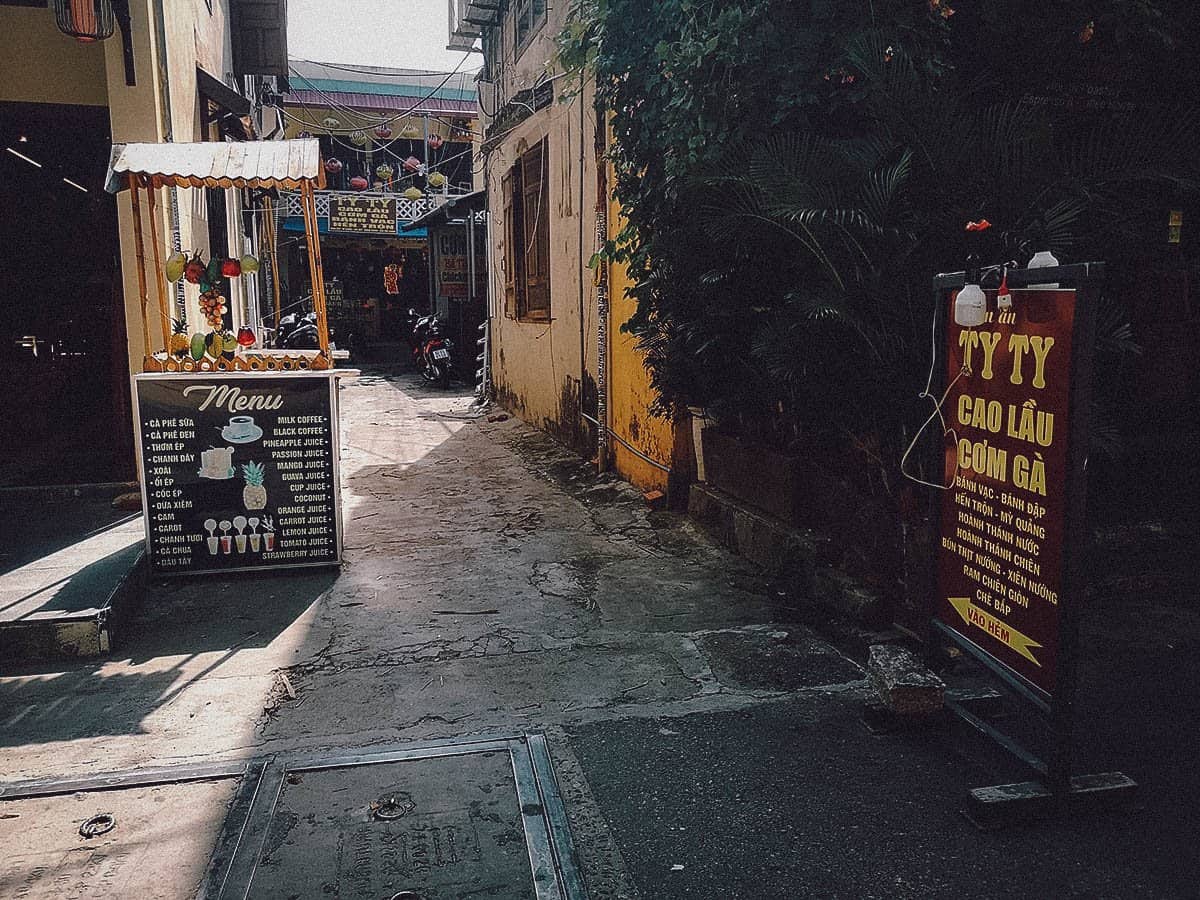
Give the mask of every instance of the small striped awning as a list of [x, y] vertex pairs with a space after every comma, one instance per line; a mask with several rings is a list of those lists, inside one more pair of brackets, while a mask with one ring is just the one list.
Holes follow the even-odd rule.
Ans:
[[275, 188], [294, 190], [306, 181], [318, 188], [325, 188], [324, 170], [321, 164], [319, 144], [316, 139], [272, 141], [114, 144], [110, 158], [108, 190], [114, 193], [126, 187], [131, 174], [145, 187]]

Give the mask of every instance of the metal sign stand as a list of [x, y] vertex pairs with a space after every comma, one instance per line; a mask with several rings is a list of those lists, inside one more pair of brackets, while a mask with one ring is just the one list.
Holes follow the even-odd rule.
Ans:
[[[1072, 743], [1077, 682], [1079, 603], [1083, 595], [1084, 554], [1087, 546], [1086, 519], [1086, 466], [1091, 400], [1096, 308], [1104, 263], [1089, 263], [1047, 268], [1006, 271], [1008, 288], [1017, 289], [1045, 283], [1068, 284], [1077, 290], [1072, 342], [1069, 446], [1063, 555], [1062, 594], [1059, 604], [1058, 656], [1053, 693], [1047, 694], [1009, 670], [1007, 666], [931, 615], [931, 637], [948, 638], [971, 658], [987, 667], [1006, 689], [1044, 714], [1051, 735], [1045, 759], [970, 709], [965, 702], [948, 696], [944, 703], [951, 712], [1016, 758], [1032, 772], [1036, 780], [972, 789], [969, 816], [979, 827], [990, 827], [1038, 817], [1084, 802], [1106, 801], [1129, 794], [1137, 782], [1118, 772], [1084, 775], [1073, 774]], [[949, 293], [965, 286], [965, 272], [938, 275], [933, 281], [938, 310], [947, 310]], [[941, 455], [931, 471], [942, 471]], [[936, 510], [941, 535], [941, 503]], [[945, 387], [943, 371], [939, 394]]]

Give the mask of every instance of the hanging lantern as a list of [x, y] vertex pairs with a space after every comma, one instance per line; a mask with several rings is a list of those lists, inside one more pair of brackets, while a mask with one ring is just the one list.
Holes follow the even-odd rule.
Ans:
[[56, 24], [60, 31], [82, 43], [90, 43], [111, 37], [114, 32], [115, 20], [110, 0], [54, 0]]
[[356, 191], [361, 191], [366, 190], [368, 186], [368, 182], [366, 178], [362, 176], [355, 176], [349, 180], [349, 186]]
[[421, 163], [416, 157], [411, 156], [403, 161], [403, 166], [406, 171], [411, 172], [416, 172], [420, 169]]
[[384, 189], [384, 182], [376, 180], [372, 185], [372, 190], [378, 192], [382, 192]]
[[444, 139], [439, 135], [435, 133], [430, 135], [428, 138], [428, 145], [431, 149], [436, 150], [440, 149], [444, 143]]
[[446, 183], [446, 176], [440, 172], [433, 172], [428, 177], [427, 182], [430, 187], [438, 189], [442, 188]]
[[343, 168], [343, 163], [335, 157], [330, 157], [324, 164], [325, 171], [329, 174], [335, 175], [341, 172]]
[[349, 136], [351, 143], [357, 147], [366, 147], [369, 142], [369, 137], [363, 130], [354, 130]]
[[424, 195], [422, 191], [414, 186], [408, 188], [403, 192], [403, 196], [410, 201], [420, 200]]
[[383, 123], [375, 127], [374, 132], [375, 136], [380, 140], [386, 140], [390, 138], [392, 134], [392, 129], [387, 123]]
[[313, 133], [307, 130], [302, 130], [296, 133], [296, 139], [310, 139], [314, 137]]
[[421, 131], [413, 122], [405, 125], [401, 132], [401, 137], [408, 139], [415, 139], [421, 137]]
[[331, 130], [339, 128], [341, 125], [341, 121], [333, 117], [327, 117], [322, 121], [322, 125], [327, 129]]
[[376, 168], [375, 173], [379, 179], [386, 183], [391, 181], [394, 174], [394, 170], [392, 166], [386, 163], [382, 163]]

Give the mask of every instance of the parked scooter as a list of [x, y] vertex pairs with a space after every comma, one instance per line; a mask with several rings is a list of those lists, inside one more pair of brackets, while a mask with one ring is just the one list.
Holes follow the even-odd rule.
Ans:
[[319, 349], [320, 345], [315, 312], [311, 312], [301, 316], [291, 314], [280, 319], [275, 341], [277, 348], [291, 350], [310, 350]]
[[442, 334], [441, 325], [437, 316], [431, 315], [418, 319], [412, 331], [413, 358], [414, 363], [427, 381], [434, 382], [443, 387], [449, 387], [453, 369], [452, 342]]

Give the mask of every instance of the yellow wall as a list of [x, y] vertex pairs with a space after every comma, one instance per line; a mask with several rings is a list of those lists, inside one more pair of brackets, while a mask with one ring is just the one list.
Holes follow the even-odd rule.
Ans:
[[83, 44], [58, 32], [52, 8], [0, 7], [0, 33], [3, 37], [3, 51], [0, 55], [0, 100], [7, 101], [104, 106], [109, 101], [105, 65], [105, 44]]
[[[642, 352], [637, 349], [635, 337], [620, 330], [636, 311], [636, 302], [625, 293], [632, 285], [625, 265], [610, 265], [609, 270], [609, 386], [608, 395], [610, 428], [619, 437], [645, 455], [667, 467], [672, 466], [676, 437], [676, 426], [672, 421], [652, 414], [650, 410], [656, 398]], [[643, 490], [667, 490], [668, 472], [645, 461], [615, 440], [610, 440], [613, 466], [622, 477]], [[624, 225], [620, 217], [620, 205], [614, 198], [609, 205], [609, 236], [615, 236]], [[610, 168], [609, 185], [615, 181]]]

